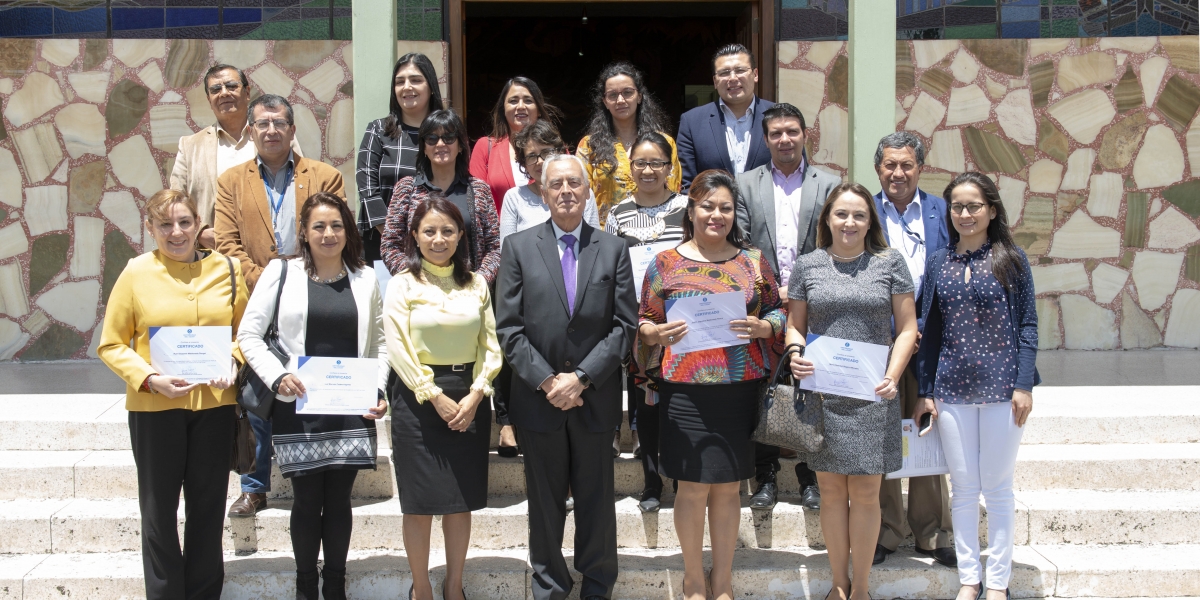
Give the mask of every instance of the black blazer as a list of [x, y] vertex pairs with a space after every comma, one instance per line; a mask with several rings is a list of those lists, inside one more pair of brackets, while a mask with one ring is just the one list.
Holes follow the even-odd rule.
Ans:
[[626, 241], [583, 223], [579, 241], [578, 280], [574, 312], [568, 314], [564, 281], [553, 227], [550, 222], [508, 236], [503, 247], [497, 283], [497, 332], [502, 349], [514, 371], [509, 400], [509, 414], [514, 425], [539, 432], [550, 432], [563, 426], [569, 413], [553, 406], [538, 386], [549, 376], [582, 368], [593, 384], [582, 392], [583, 406], [578, 408], [591, 432], [611, 431], [621, 422], [622, 388], [620, 365], [630, 350], [638, 319], [631, 265]]

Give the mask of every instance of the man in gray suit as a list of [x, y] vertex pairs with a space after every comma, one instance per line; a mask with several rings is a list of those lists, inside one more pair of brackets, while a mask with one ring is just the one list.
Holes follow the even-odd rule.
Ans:
[[[780, 285], [780, 292], [785, 298], [792, 267], [797, 257], [813, 250], [816, 242], [817, 222], [830, 190], [841, 183], [841, 179], [807, 164], [804, 148], [806, 126], [802, 113], [792, 104], [779, 103], [765, 110], [762, 121], [763, 136], [771, 156], [771, 162], [736, 176], [741, 193], [736, 218], [745, 239], [761, 250], [770, 263]], [[774, 507], [777, 492], [776, 473], [779, 469], [779, 448], [756, 444], [756, 477], [758, 487], [750, 502], [751, 508], [768, 509]], [[805, 463], [797, 463], [796, 472], [800, 484], [802, 505], [813, 510], [819, 508], [820, 496], [815, 474]]]

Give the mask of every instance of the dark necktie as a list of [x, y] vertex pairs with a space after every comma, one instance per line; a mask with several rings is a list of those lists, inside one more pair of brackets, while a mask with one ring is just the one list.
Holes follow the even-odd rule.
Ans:
[[573, 312], [573, 308], [576, 294], [577, 263], [574, 246], [576, 241], [575, 235], [565, 234], [560, 238], [566, 245], [561, 258], [561, 265], [567, 299], [569, 315]]

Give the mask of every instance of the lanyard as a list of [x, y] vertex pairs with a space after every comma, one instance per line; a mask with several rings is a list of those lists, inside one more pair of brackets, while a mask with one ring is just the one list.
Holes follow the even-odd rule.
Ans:
[[272, 214], [272, 220], [275, 221], [282, 207], [283, 201], [286, 195], [286, 190], [290, 187], [294, 174], [293, 169], [293, 165], [289, 164], [286, 167], [283, 191], [279, 192], [278, 199], [275, 196], [275, 191], [272, 183], [267, 181], [266, 169], [259, 170], [264, 182], [269, 204]]

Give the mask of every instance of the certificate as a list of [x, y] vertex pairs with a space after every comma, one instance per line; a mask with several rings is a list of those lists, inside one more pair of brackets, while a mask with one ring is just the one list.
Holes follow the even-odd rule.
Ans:
[[803, 389], [872, 401], [882, 400], [875, 393], [875, 388], [884, 379], [889, 351], [888, 346], [809, 334], [806, 340], [805, 357], [814, 363], [815, 375], [801, 379], [799, 385]]
[[934, 475], [948, 474], [949, 471], [942, 448], [938, 428], [934, 427], [923, 437], [919, 436], [917, 427], [912, 419], [901, 420], [903, 465], [901, 470], [886, 474], [886, 479], [893, 479]]
[[232, 328], [228, 326], [174, 326], [170, 327], [149, 327], [151, 364], [153, 369], [163, 375], [182, 377], [190, 384], [199, 383], [205, 384], [214, 379], [229, 379], [232, 375]]
[[640, 303], [642, 288], [646, 272], [658, 253], [676, 247], [678, 242], [672, 241], [668, 242], [659, 242], [631, 247], [629, 251], [634, 279], [635, 293]]
[[306, 395], [297, 397], [296, 414], [362, 415], [378, 405], [378, 388], [379, 360], [374, 358], [347, 358], [299, 356], [296, 374], [306, 389]]
[[686, 324], [688, 330], [680, 341], [671, 346], [672, 352], [680, 354], [702, 350], [749, 344], [749, 340], [737, 338], [738, 332], [731, 330], [730, 320], [747, 319], [745, 294], [739, 291], [680, 298], [666, 301], [667, 322], [683, 320]]

